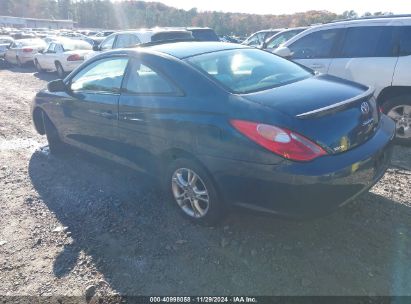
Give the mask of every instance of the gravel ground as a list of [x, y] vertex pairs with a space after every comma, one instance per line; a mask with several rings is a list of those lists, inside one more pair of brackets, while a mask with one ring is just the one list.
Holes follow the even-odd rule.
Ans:
[[287, 221], [264, 215], [241, 211], [234, 212], [217, 228], [198, 226], [184, 220], [171, 203], [164, 198], [155, 182], [146, 176], [74, 151], [63, 157], [52, 156], [48, 152], [45, 139], [34, 132], [29, 113], [29, 106], [34, 94], [53, 78], [53, 74], [37, 74], [31, 68], [19, 69], [0, 69], [0, 295], [81, 296], [83, 300], [100, 295], [271, 295], [411, 295], [411, 148], [396, 147], [392, 166], [381, 181], [368, 193], [347, 206], [326, 217], [307, 221]]

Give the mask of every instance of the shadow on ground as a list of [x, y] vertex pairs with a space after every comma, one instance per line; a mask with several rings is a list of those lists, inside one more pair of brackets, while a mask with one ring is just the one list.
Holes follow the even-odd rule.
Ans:
[[76, 153], [63, 157], [56, 157], [36, 152], [32, 155], [29, 165], [29, 173], [34, 186], [47, 206], [71, 233], [74, 243], [65, 247], [54, 262], [54, 272], [57, 278], [64, 276], [73, 270], [81, 250], [91, 256], [98, 269], [114, 289], [125, 295], [172, 294], [188, 295], [199, 294], [307, 295], [314, 294], [340, 295], [344, 294], [363, 295], [411, 294], [411, 210], [407, 206], [371, 193], [367, 194], [352, 204], [327, 217], [308, 221], [289, 221], [243, 212], [235, 212], [220, 227], [212, 228], [197, 226], [183, 219], [169, 201], [161, 193], [156, 183], [146, 175], [140, 174]]

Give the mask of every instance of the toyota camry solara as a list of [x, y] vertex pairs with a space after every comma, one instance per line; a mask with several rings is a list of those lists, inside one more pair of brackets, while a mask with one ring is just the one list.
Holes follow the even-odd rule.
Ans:
[[376, 183], [388, 167], [395, 123], [377, 110], [372, 88], [324, 75], [320, 75], [270, 53], [249, 47], [215, 42], [178, 42], [139, 48], [107, 52], [88, 60], [64, 79], [49, 83], [48, 89], [37, 93], [32, 109], [34, 124], [39, 134], [46, 134], [52, 154], [61, 151], [64, 145], [69, 144], [159, 177], [174, 202], [188, 218], [201, 222], [213, 222], [220, 218], [228, 206], [240, 206], [284, 216], [303, 217], [319, 215], [344, 204]]

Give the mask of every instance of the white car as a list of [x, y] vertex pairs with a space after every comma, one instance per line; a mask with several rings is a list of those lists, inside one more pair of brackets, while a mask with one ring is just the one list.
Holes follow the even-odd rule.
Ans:
[[27, 39], [15, 40], [7, 50], [5, 53], [5, 57], [6, 61], [12, 64], [16, 64], [20, 67], [30, 62], [33, 62], [35, 54], [45, 49], [47, 45], [42, 39], [38, 39]]
[[45, 51], [39, 53], [34, 56], [34, 63], [38, 72], [47, 71], [56, 71], [60, 78], [64, 78], [65, 74], [73, 70], [85, 60], [85, 56], [92, 51], [92, 47], [89, 43], [80, 40], [64, 39], [59, 39], [61, 40], [52, 41]]
[[3, 58], [5, 54], [5, 53], [12, 43], [13, 43], [14, 39], [12, 37], [6, 36], [0, 36], [0, 58]]
[[274, 51], [278, 55], [289, 58], [314, 70], [360, 83], [374, 88], [374, 95], [381, 110], [396, 121], [397, 127], [397, 142], [405, 144], [411, 144], [411, 15], [406, 16], [390, 16], [366, 18], [331, 23], [313, 27], [295, 36]]

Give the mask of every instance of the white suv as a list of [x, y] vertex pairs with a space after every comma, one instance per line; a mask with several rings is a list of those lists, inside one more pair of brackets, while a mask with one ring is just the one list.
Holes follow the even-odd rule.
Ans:
[[397, 141], [406, 144], [411, 144], [411, 16], [368, 18], [335, 22], [313, 27], [295, 36], [273, 52], [279, 55], [289, 58], [314, 70], [343, 78], [373, 87], [380, 109], [396, 121], [397, 127]]

